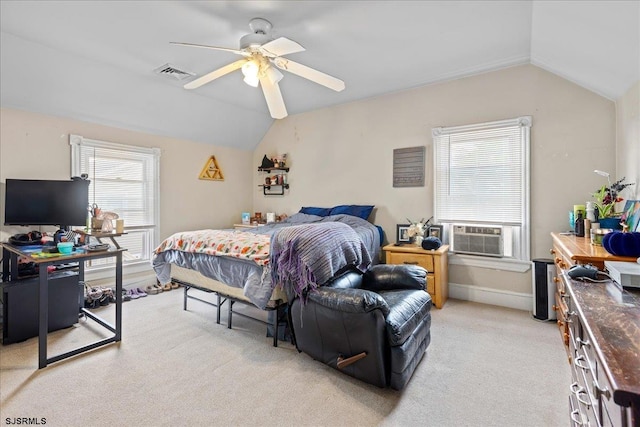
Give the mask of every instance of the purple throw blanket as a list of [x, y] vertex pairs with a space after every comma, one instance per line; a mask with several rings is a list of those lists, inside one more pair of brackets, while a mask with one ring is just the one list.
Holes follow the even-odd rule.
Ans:
[[367, 270], [372, 262], [369, 252], [357, 233], [348, 225], [337, 222], [307, 224], [288, 227], [279, 230], [273, 235], [271, 243], [271, 261], [273, 282], [283, 286], [288, 295], [294, 294], [305, 299], [308, 292], [325, 283], [348, 266], [354, 266], [363, 272]]

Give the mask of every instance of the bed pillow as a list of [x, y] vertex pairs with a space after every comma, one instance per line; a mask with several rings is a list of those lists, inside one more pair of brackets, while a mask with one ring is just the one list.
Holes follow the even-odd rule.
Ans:
[[303, 213], [307, 214], [320, 216], [324, 217], [330, 215], [331, 209], [331, 208], [309, 207], [302, 207], [299, 213]]
[[332, 208], [329, 215], [345, 214], [355, 216], [367, 220], [373, 209], [375, 205], [340, 205]]

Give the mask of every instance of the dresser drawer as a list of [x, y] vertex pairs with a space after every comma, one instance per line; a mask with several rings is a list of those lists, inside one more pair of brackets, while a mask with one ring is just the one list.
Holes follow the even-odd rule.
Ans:
[[387, 255], [388, 259], [387, 263], [394, 264], [398, 264], [417, 265], [425, 268], [428, 272], [433, 273], [434, 271], [434, 265], [433, 256], [426, 254], [400, 253], [397, 252], [395, 253], [392, 252]]

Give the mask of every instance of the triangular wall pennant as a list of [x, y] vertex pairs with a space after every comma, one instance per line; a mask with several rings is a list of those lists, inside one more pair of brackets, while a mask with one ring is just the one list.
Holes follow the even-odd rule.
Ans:
[[224, 177], [222, 171], [218, 165], [215, 156], [211, 156], [205, 165], [200, 174], [199, 179], [208, 180], [214, 180], [223, 181]]

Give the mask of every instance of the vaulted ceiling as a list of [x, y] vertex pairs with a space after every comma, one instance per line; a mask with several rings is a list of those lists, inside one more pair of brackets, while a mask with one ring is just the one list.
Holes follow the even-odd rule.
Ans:
[[[519, 64], [533, 63], [614, 101], [640, 79], [640, 1], [193, 1], [1, 1], [0, 6], [0, 105], [183, 139], [253, 150], [273, 122], [261, 90], [244, 84], [239, 70], [192, 91], [182, 88], [186, 82], [239, 59], [234, 53], [170, 45], [171, 41], [205, 44], [237, 49], [240, 37], [251, 32], [247, 23], [257, 16], [271, 21], [274, 37], [284, 36], [301, 44], [307, 50], [286, 57], [344, 80], [347, 88], [338, 93], [288, 72], [279, 84], [290, 115]], [[170, 75], [155, 74], [154, 70], [166, 63], [197, 75], [181, 82]]]

